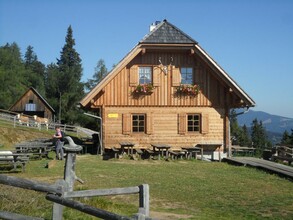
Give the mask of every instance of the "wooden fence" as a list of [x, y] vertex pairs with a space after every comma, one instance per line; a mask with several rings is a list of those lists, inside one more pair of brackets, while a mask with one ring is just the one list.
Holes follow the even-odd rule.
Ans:
[[[69, 207], [99, 218], [110, 220], [126, 220], [130, 219], [145, 220], [152, 220], [149, 216], [149, 186], [145, 184], [138, 186], [123, 188], [101, 189], [95, 190], [73, 191], [74, 183], [76, 180], [82, 183], [84, 182], [75, 175], [76, 153], [82, 150], [81, 146], [75, 144], [70, 137], [66, 137], [69, 143], [63, 147], [67, 153], [67, 155], [65, 164], [64, 179], [58, 181], [54, 184], [48, 184], [26, 179], [10, 176], [0, 174], [0, 184], [3, 184], [30, 190], [47, 193], [46, 195], [46, 199], [53, 202], [53, 220], [62, 220], [63, 214], [63, 206]], [[123, 216], [81, 203], [77, 201], [71, 200], [71, 198], [82, 197], [102, 196], [109, 195], [122, 195], [124, 194], [139, 194], [139, 205], [138, 212], [132, 217]], [[40, 219], [42, 218], [38, 218], [2, 211], [0, 211], [0, 219]]]
[[39, 122], [35, 120], [33, 116], [26, 115], [22, 115], [28, 119], [25, 122], [20, 120], [18, 115], [20, 114], [13, 112], [1, 109], [0, 110], [0, 118], [2, 122], [11, 125], [15, 128], [16, 127], [24, 127], [41, 130], [55, 130], [55, 126], [60, 126], [61, 130], [67, 133], [74, 133], [78, 136], [90, 136], [94, 133], [98, 133], [100, 132], [95, 132], [88, 129], [82, 128], [78, 126], [73, 126], [64, 124], [56, 123], [52, 121], [44, 122]]

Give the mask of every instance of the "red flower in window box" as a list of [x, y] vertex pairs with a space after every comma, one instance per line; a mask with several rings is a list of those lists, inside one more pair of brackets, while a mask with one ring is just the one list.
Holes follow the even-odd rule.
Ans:
[[138, 94], [145, 93], [145, 94], [147, 93], [151, 93], [154, 88], [152, 84], [148, 83], [150, 84], [139, 84], [133, 92], [134, 94]]
[[200, 93], [200, 89], [199, 85], [192, 85], [186, 84], [182, 84], [178, 87], [177, 88], [177, 94], [184, 95], [194, 96], [198, 95], [199, 91]]

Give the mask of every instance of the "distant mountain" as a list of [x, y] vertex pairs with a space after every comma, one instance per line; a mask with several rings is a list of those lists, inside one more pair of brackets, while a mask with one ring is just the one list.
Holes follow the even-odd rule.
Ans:
[[283, 132], [287, 130], [291, 135], [291, 129], [293, 129], [293, 118], [289, 118], [281, 116], [273, 115], [265, 112], [249, 110], [247, 113], [242, 114], [237, 117], [238, 123], [241, 126], [246, 125], [247, 127], [251, 127], [252, 121], [256, 118], [258, 121], [262, 121], [263, 126], [265, 127], [270, 140], [274, 143], [277, 143], [281, 140]]

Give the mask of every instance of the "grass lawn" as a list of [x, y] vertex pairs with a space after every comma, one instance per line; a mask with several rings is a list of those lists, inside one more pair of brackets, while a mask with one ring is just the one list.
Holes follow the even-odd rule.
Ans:
[[[256, 169], [229, 165], [225, 163], [212, 162], [179, 160], [173, 161], [143, 160], [115, 159], [106, 161], [97, 156], [91, 155], [81, 155], [77, 157], [76, 172], [77, 176], [86, 182], [82, 184], [76, 181], [75, 190], [112, 188], [134, 186], [146, 183], [150, 185], [150, 205], [151, 217], [159, 219], [286, 219], [293, 219], [293, 186], [291, 181]], [[44, 199], [44, 194], [8, 186], [0, 185], [0, 210], [14, 212], [51, 219], [52, 203]], [[138, 209], [138, 195], [122, 195], [120, 196], [113, 196], [79, 199], [84, 203], [113, 212], [128, 216], [132, 216]], [[45, 167], [48, 161], [44, 159], [29, 162], [25, 173], [8, 173], [15, 176], [53, 183], [58, 179], [63, 178], [64, 161], [57, 161], [56, 165], [49, 169]], [[90, 216], [65, 207], [64, 219], [96, 219]]]

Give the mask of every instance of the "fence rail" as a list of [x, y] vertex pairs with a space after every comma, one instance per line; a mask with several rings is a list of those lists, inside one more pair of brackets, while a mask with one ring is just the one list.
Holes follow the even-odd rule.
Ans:
[[[77, 191], [73, 191], [74, 181], [79, 179], [76, 175], [75, 171], [76, 159], [76, 153], [80, 151], [83, 147], [76, 145], [70, 137], [66, 137], [70, 144], [64, 147], [67, 151], [67, 155], [65, 165], [64, 176], [64, 180], [59, 180], [54, 184], [48, 184], [16, 177], [4, 175], [0, 174], [0, 184], [7, 185], [40, 192], [45, 192], [47, 200], [54, 202], [53, 209], [53, 220], [62, 220], [63, 216], [63, 207], [66, 206], [96, 217], [109, 220], [126, 220], [130, 219], [135, 220], [152, 220], [149, 216], [149, 186], [145, 184], [139, 186], [122, 188]], [[113, 213], [72, 200], [73, 197], [86, 197], [93, 196], [130, 194], [130, 193], [139, 193], [139, 208], [137, 213], [131, 218]], [[39, 219], [28, 216], [19, 216], [20, 218], [14, 218], [17, 214], [0, 211], [0, 217], [4, 219]]]
[[14, 127], [24, 127], [32, 129], [45, 130], [55, 130], [55, 126], [60, 126], [61, 130], [67, 133], [74, 133], [78, 136], [90, 136], [95, 133], [99, 133], [100, 132], [96, 132], [89, 129], [82, 128], [78, 126], [74, 126], [65, 124], [56, 123], [52, 121], [47, 121], [47, 123], [43, 122], [37, 122], [33, 116], [27, 115], [22, 115], [27, 118], [28, 118], [28, 120], [24, 122], [19, 119], [18, 113], [0, 109], [0, 119], [2, 123], [10, 125]]

